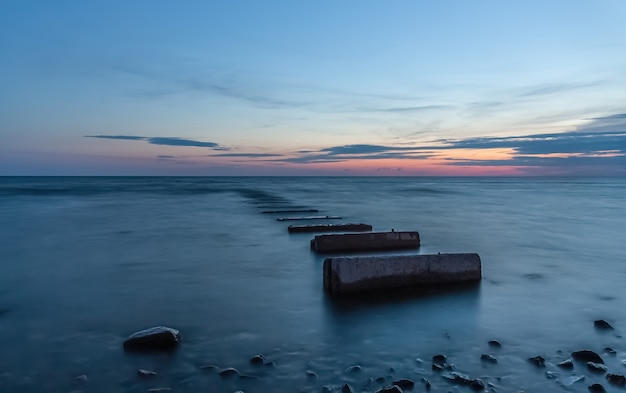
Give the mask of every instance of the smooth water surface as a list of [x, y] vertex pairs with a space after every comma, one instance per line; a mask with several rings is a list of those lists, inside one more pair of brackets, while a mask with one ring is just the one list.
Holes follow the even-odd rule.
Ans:
[[[458, 371], [494, 384], [489, 389], [500, 392], [567, 390], [585, 392], [589, 383], [602, 382], [608, 390], [619, 391], [578, 363], [572, 372], [554, 366], [574, 350], [586, 348], [601, 352], [608, 346], [618, 351], [615, 356], [603, 355], [611, 373], [625, 373], [626, 343], [622, 337], [626, 324], [624, 285], [626, 281], [626, 179], [453, 178], [7, 178], [0, 180], [0, 392], [74, 391], [95, 392], [143, 392], [155, 387], [169, 387], [175, 392], [291, 391], [320, 392], [323, 385], [351, 384], [358, 391], [373, 391], [385, 384], [367, 383], [369, 378], [411, 378], [417, 382], [416, 391], [424, 391], [421, 376], [430, 380], [434, 391], [471, 391], [466, 387], [452, 385], [431, 369], [430, 357], [443, 352]], [[298, 222], [279, 222], [276, 215], [261, 211], [294, 207], [320, 209], [319, 215], [341, 215], [341, 222], [371, 223], [375, 230], [419, 230], [423, 247], [403, 253], [478, 252], [482, 258], [483, 278], [480, 285], [451, 292], [344, 300], [331, 299], [323, 292], [321, 267], [324, 257], [309, 251], [310, 234], [288, 234], [287, 226]], [[173, 354], [127, 354], [122, 349], [123, 339], [136, 330], [162, 324], [181, 330], [183, 345]], [[258, 379], [220, 378], [216, 373], [198, 368], [207, 364], [235, 368]], [[248, 359], [261, 352], [276, 366], [252, 367]], [[607, 319], [617, 330], [602, 333], [593, 328], [594, 319]], [[547, 359], [547, 369], [536, 369], [526, 358], [540, 354]], [[135, 373], [140, 368], [158, 371], [156, 378], [140, 379]], [[498, 364], [481, 363], [480, 354], [494, 353]], [[586, 380], [566, 387], [572, 375], [585, 375]], [[499, 339], [502, 349], [489, 348], [488, 340]], [[355, 363], [363, 369], [352, 374], [344, 370]], [[73, 379], [82, 373], [88, 377], [87, 383]], [[558, 373], [557, 378], [546, 378], [545, 370]], [[306, 370], [314, 371], [319, 378], [307, 376]]]

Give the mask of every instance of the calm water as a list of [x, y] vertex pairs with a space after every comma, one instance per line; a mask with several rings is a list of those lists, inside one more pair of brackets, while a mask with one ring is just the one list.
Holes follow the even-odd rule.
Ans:
[[[615, 348], [617, 356], [603, 355], [611, 373], [625, 373], [626, 342], [622, 336], [626, 328], [626, 179], [396, 178], [0, 178], [0, 392], [143, 392], [156, 387], [171, 387], [173, 392], [260, 392], [264, 391], [321, 392], [323, 384], [339, 387], [347, 381], [359, 392], [369, 377], [407, 377], [417, 381], [416, 392], [424, 390], [419, 378], [428, 377], [435, 391], [470, 391], [464, 387], [455, 387], [430, 369], [431, 356], [444, 352], [459, 371], [492, 383], [496, 392], [586, 391], [589, 384], [602, 381], [609, 391], [623, 390], [606, 384], [602, 375], [594, 375], [578, 364], [572, 372], [554, 366], [573, 350]], [[476, 252], [482, 257], [483, 279], [478, 287], [448, 293], [357, 301], [337, 301], [327, 297], [322, 290], [322, 257], [309, 251], [310, 234], [287, 234], [289, 224], [261, 211], [287, 207], [318, 208], [323, 215], [342, 215], [343, 221], [371, 223], [375, 230], [419, 230], [423, 244], [417, 253]], [[174, 354], [133, 355], [122, 352], [123, 339], [133, 332], [158, 324], [180, 329], [184, 342]], [[224, 378], [198, 368], [207, 364], [236, 368], [259, 379]], [[247, 361], [260, 352], [277, 366], [254, 368]], [[596, 332], [592, 321], [603, 318], [617, 328], [611, 332]], [[525, 359], [539, 354], [547, 358], [547, 369], [536, 369]], [[135, 375], [138, 368], [156, 370], [158, 376], [143, 381]], [[481, 364], [481, 353], [495, 354], [498, 364]], [[565, 387], [572, 375], [585, 375], [585, 381]], [[501, 350], [487, 347], [491, 338], [503, 342]], [[346, 367], [361, 364], [362, 372], [346, 373]], [[82, 373], [89, 378], [86, 384], [73, 379]], [[546, 378], [545, 370], [559, 373], [555, 379]], [[383, 385], [374, 383], [363, 390], [372, 391]], [[314, 371], [319, 378], [306, 377], [306, 370]]]

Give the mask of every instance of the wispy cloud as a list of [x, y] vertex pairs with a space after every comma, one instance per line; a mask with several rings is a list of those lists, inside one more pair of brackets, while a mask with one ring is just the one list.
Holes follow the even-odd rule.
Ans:
[[525, 91], [518, 95], [518, 97], [526, 97], [548, 95], [571, 91], [594, 86], [604, 83], [601, 81], [594, 81], [596, 82], [578, 83], [556, 83], [530, 87]]
[[227, 150], [227, 148], [223, 147], [216, 143], [212, 142], [205, 142], [175, 137], [149, 137], [135, 136], [113, 135], [86, 135], [84, 136], [89, 138], [108, 139], [126, 140], [141, 141], [145, 141], [151, 144], [157, 145], [172, 146], [195, 147], [199, 147], [210, 148], [216, 150]]
[[284, 156], [280, 154], [264, 153], [226, 153], [224, 154], [216, 154], [208, 156], [210, 157], [243, 157], [254, 158], [275, 157], [280, 157]]

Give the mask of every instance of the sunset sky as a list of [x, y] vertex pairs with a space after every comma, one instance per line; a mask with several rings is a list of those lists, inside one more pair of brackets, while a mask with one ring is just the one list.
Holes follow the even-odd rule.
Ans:
[[431, 1], [401, 0], [234, 1], [108, 0], [0, 0], [0, 175], [514, 175], [626, 175], [626, 0]]

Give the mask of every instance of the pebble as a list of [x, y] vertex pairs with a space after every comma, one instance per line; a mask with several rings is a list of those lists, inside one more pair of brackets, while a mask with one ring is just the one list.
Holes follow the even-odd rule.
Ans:
[[362, 368], [360, 365], [353, 365], [346, 368], [346, 372], [350, 373], [354, 373], [359, 372], [363, 369]]
[[499, 348], [502, 346], [500, 342], [496, 340], [490, 340], [488, 343], [488, 344], [490, 347]]
[[201, 370], [206, 371], [214, 371], [218, 369], [219, 369], [219, 367], [215, 365], [211, 364], [206, 364], [208, 365], [203, 365], [199, 367]]
[[433, 356], [432, 361], [433, 364], [445, 364], [446, 360], [447, 360], [446, 356], [442, 354], [438, 354], [438, 355]]
[[398, 379], [393, 381], [392, 384], [395, 385], [396, 385], [403, 389], [410, 389], [414, 387], [415, 383], [413, 380], [409, 379], [401, 378], [403, 379]]
[[587, 365], [587, 367], [590, 371], [599, 373], [603, 373], [607, 371], [607, 367], [604, 364], [592, 362], [591, 361], [586, 363]]
[[226, 368], [219, 371], [218, 374], [223, 377], [230, 377], [235, 375], [239, 375], [239, 371], [237, 369], [230, 367], [232, 368]]
[[601, 384], [597, 383], [596, 383], [589, 386], [588, 385], [588, 390], [593, 393], [603, 393], [607, 391], [605, 389]]
[[554, 372], [550, 371], [546, 371], [545, 374], [548, 379], [556, 379], [558, 376], [558, 374]]
[[318, 375], [314, 372], [310, 370], [307, 370], [306, 373], [307, 377], [312, 378], [316, 378], [314, 379], [318, 378]]
[[137, 371], [137, 375], [140, 377], [149, 377], [156, 376], [157, 374], [156, 372], [151, 370], [140, 369]]
[[341, 391], [343, 393], [353, 393], [354, 391], [352, 387], [347, 383], [346, 383], [342, 386]]
[[540, 367], [545, 367], [545, 358], [544, 358], [541, 356], [536, 356], [528, 359], [528, 361], [534, 364], [535, 366]]
[[571, 359], [567, 359], [557, 364], [557, 366], [562, 368], [565, 369], [573, 369], [574, 365], [573, 366], [573, 362]]
[[261, 354], [255, 356], [250, 359], [250, 363], [253, 365], [262, 365], [265, 363], [265, 359], [263, 355]]
[[497, 359], [493, 355], [489, 354], [482, 354], [480, 358], [482, 362], [497, 363]]
[[610, 355], [616, 355], [617, 353], [613, 348], [609, 347], [605, 347], [604, 350], [604, 352]]

